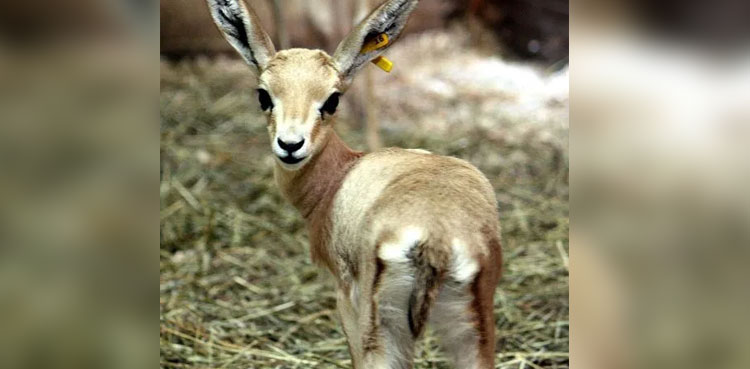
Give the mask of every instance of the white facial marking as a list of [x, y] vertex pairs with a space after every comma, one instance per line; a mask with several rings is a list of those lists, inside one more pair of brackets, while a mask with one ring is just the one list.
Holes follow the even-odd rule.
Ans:
[[[315, 119], [310, 119], [310, 115], [306, 118], [289, 118], [285, 116], [282, 103], [278, 103], [274, 109], [274, 113], [276, 120], [276, 133], [272, 140], [271, 146], [277, 160], [283, 168], [290, 170], [298, 169], [308, 161], [311, 153], [312, 141], [311, 136], [313, 128], [316, 122]], [[299, 149], [289, 152], [280, 146], [279, 140], [289, 144], [293, 144], [305, 141]], [[283, 158], [289, 158], [286, 163]]]
[[396, 241], [391, 243], [384, 243], [380, 246], [378, 256], [383, 260], [395, 262], [404, 262], [408, 261], [408, 254], [411, 249], [423, 239], [423, 233], [422, 229], [412, 226], [410, 226], [402, 229]]
[[461, 240], [456, 238], [451, 244], [453, 253], [452, 275], [455, 280], [463, 283], [468, 282], [472, 279], [479, 269], [478, 264], [469, 253], [467, 247]]

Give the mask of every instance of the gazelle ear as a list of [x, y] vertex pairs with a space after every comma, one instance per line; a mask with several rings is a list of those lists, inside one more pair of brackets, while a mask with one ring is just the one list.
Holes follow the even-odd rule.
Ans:
[[[418, 4], [418, 0], [389, 0], [382, 4], [369, 15], [354, 29], [349, 33], [336, 49], [333, 58], [343, 78], [347, 84], [351, 82], [354, 75], [366, 64], [382, 54], [398, 37], [406, 24], [410, 14]], [[382, 33], [387, 36], [387, 44], [379, 48], [374, 49], [370, 48], [363, 50], [364, 46], [373, 43], [376, 38], [381, 37]]]
[[255, 68], [258, 73], [263, 70], [276, 52], [273, 44], [269, 36], [263, 29], [256, 14], [250, 9], [246, 7], [243, 0], [207, 0], [209, 10], [216, 25], [230, 44], [234, 47], [250, 66]]

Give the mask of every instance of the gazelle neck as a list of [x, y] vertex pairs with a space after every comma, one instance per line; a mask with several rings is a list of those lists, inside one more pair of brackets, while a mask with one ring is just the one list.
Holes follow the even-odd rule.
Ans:
[[332, 131], [328, 136], [319, 152], [301, 169], [293, 172], [284, 170], [277, 162], [275, 169], [276, 181], [282, 193], [298, 210], [304, 218], [307, 224], [310, 236], [311, 252], [313, 261], [319, 262], [331, 269], [333, 268], [332, 260], [327, 249], [331, 220], [330, 215], [334, 197], [341, 185], [346, 175], [363, 153], [352, 150]]

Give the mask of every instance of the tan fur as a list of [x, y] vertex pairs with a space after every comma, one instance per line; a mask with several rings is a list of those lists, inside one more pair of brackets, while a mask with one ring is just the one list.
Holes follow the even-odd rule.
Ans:
[[323, 265], [335, 274], [337, 273], [335, 259], [338, 255], [331, 252], [329, 245], [331, 226], [331, 209], [335, 195], [349, 169], [362, 154], [349, 149], [338, 137], [335, 133], [330, 133], [326, 138], [320, 153], [314, 157], [305, 167], [298, 171], [287, 171], [277, 165], [275, 172], [276, 180], [284, 195], [300, 212], [306, 221], [310, 237], [311, 256], [314, 261]]
[[[413, 225], [427, 232], [427, 237], [435, 244], [432, 249], [425, 250], [425, 255], [430, 263], [442, 267], [446, 266], [452, 253], [450, 242], [454, 237], [464, 240], [471, 255], [477, 256], [490, 254], [481, 231], [486, 227], [496, 228], [496, 209], [494, 193], [489, 183], [476, 168], [459, 159], [415, 152], [408, 150], [390, 148], [369, 154], [363, 157], [348, 176], [336, 198], [333, 217], [335, 225], [334, 234], [343, 247], [355, 247], [346, 245], [368, 244], [373, 246], [381, 234]], [[352, 252], [340, 250], [339, 253]]]
[[299, 115], [306, 112], [313, 101], [325, 100], [332, 89], [337, 89], [339, 82], [338, 73], [333, 64], [332, 58], [323, 51], [319, 50], [297, 49], [280, 50], [270, 61], [261, 75], [259, 85], [267, 86], [270, 93], [285, 104], [287, 116]]
[[[227, 38], [259, 72], [258, 87], [267, 91], [273, 103], [266, 111], [271, 146], [276, 158], [275, 177], [282, 194], [300, 211], [309, 231], [311, 258], [335, 275], [337, 286], [337, 305], [355, 368], [410, 368], [412, 362], [414, 343], [429, 320], [455, 365], [462, 368], [493, 368], [495, 346], [493, 294], [499, 278], [502, 261], [494, 192], [488, 180], [472, 165], [462, 160], [432, 154], [423, 150], [390, 148], [364, 155], [347, 147], [333, 131], [334, 117], [320, 109], [333, 94], [345, 92], [353, 74], [383, 50], [362, 55], [358, 52], [367, 38], [386, 30], [392, 40], [396, 40], [417, 0], [389, 0], [368, 16], [341, 44], [333, 57], [320, 50], [292, 49], [274, 53], [272, 45], [266, 45], [267, 36], [236, 0], [208, 0], [219, 28], [228, 33]], [[250, 34], [248, 46], [232, 27], [239, 23], [216, 16], [227, 13], [242, 16]], [[277, 140], [300, 144], [294, 155], [277, 145]]]

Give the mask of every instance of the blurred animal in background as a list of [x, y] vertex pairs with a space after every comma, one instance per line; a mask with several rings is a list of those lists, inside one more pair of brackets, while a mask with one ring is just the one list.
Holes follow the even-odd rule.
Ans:
[[[517, 58], [536, 60], [553, 63], [567, 60], [569, 40], [568, 36], [569, 14], [569, 0], [471, 0], [455, 2], [456, 8], [453, 16], [463, 16], [476, 44], [481, 45], [487, 44], [491, 47], [502, 47], [505, 55]], [[496, 40], [487, 40], [487, 33], [493, 34]]]
[[408, 368], [412, 366], [414, 345], [428, 323], [433, 327], [449, 357], [457, 368], [493, 368], [495, 344], [493, 294], [500, 275], [502, 260], [495, 195], [490, 183], [479, 170], [463, 160], [431, 154], [427, 151], [391, 148], [365, 154], [351, 150], [334, 131], [335, 115], [340, 99], [364, 66], [373, 61], [387, 70], [382, 54], [401, 34], [410, 15], [417, 5], [417, 0], [387, 0], [361, 21], [341, 42], [332, 56], [321, 50], [290, 49], [277, 52], [271, 39], [261, 26], [257, 15], [240, 0], [208, 0], [211, 15], [225, 38], [247, 63], [258, 78], [258, 100], [268, 122], [268, 131], [275, 162], [274, 174], [281, 192], [300, 212], [307, 224], [312, 259], [331, 272], [336, 282], [337, 306], [355, 368]]
[[[421, 0], [420, 6], [411, 17], [406, 34], [434, 29], [444, 29], [451, 23], [462, 23], [472, 32], [474, 45], [484, 46], [493, 53], [501, 52], [504, 56], [521, 59], [536, 60], [546, 63], [554, 63], [566, 58], [568, 53], [569, 0]], [[285, 37], [291, 46], [323, 49], [332, 52], [338, 42], [351, 26], [351, 19], [359, 20], [382, 1], [376, 0], [246, 0], [260, 17], [265, 29], [269, 30], [277, 46], [285, 48]], [[229, 50], [228, 45], [215, 34], [202, 0], [160, 0], [160, 45], [162, 54], [173, 57], [191, 55], [225, 53]], [[285, 25], [276, 27], [280, 20]]]

